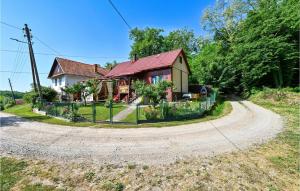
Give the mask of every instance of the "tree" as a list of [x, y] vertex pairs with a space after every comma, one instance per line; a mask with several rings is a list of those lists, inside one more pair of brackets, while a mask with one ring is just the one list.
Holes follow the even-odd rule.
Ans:
[[199, 48], [198, 44], [198, 40], [195, 36], [194, 32], [191, 30], [189, 30], [186, 28], [182, 29], [180, 29], [173, 31], [172, 31], [166, 36], [165, 37], [164, 41], [165, 51], [170, 51], [170, 50], [182, 48], [188, 57], [192, 55], [190, 54], [196, 53], [198, 52], [198, 48]]
[[147, 97], [151, 100], [150, 101], [154, 106], [159, 103], [162, 99], [166, 99], [167, 92], [166, 92], [168, 88], [172, 88], [172, 83], [168, 81], [161, 81], [156, 84], [147, 84], [143, 81], [138, 80], [133, 83], [133, 88], [138, 96], [142, 96]]
[[84, 105], [86, 106], [86, 100], [89, 95], [94, 94], [94, 95], [98, 93], [99, 91], [99, 81], [95, 79], [91, 79], [84, 82], [79, 82], [72, 85], [68, 87], [66, 87], [64, 91], [69, 94], [75, 94], [80, 93], [84, 101]]
[[91, 95], [91, 94], [95, 95], [94, 97], [96, 98], [96, 94], [100, 91], [99, 88], [99, 81], [96, 79], [92, 79], [88, 80], [85, 84], [86, 86], [85, 91], [87, 91], [87, 93], [85, 94]]
[[219, 86], [221, 91], [240, 93], [251, 92], [250, 90], [255, 87], [270, 86], [281, 87], [294, 85], [298, 84], [299, 66], [298, 68], [299, 50], [299, 40], [298, 33], [300, 21], [300, 15], [297, 13], [300, 8], [299, 3], [295, 0], [285, 0], [281, 1], [277, 0], [267, 0], [251, 1], [234, 0], [230, 1], [218, 1], [215, 7], [207, 9], [203, 16], [202, 24], [206, 29], [214, 34], [213, 38], [209, 43], [204, 45], [199, 52], [190, 63], [193, 74], [196, 75], [199, 82]]
[[[241, 81], [242, 88], [246, 91], [250, 91], [252, 87], [269, 86], [282, 87], [292, 85], [292, 80], [298, 77], [297, 72], [299, 73], [298, 61], [299, 57], [299, 39], [295, 35], [297, 29], [293, 26], [300, 21], [291, 22], [290, 19], [287, 23], [286, 17], [289, 13], [285, 6], [289, 6], [292, 11], [293, 9], [292, 3], [288, 4], [289, 0], [281, 2], [274, 0], [272, 1], [262, 0], [258, 2], [256, 9], [250, 12], [245, 20], [241, 24], [241, 30], [236, 36], [236, 40], [233, 42], [232, 49], [228, 56], [229, 59], [232, 64], [238, 66], [242, 76]], [[294, 6], [298, 5], [295, 0]], [[298, 15], [298, 20], [300, 19]]]
[[85, 107], [86, 105], [86, 99], [87, 95], [84, 93], [86, 86], [83, 82], [78, 82], [80, 83], [76, 83], [70, 86], [66, 87], [64, 91], [69, 94], [81, 94], [82, 98], [83, 96], [84, 102]]
[[151, 55], [160, 53], [164, 51], [164, 37], [161, 33], [165, 30], [152, 28], [146, 27], [148, 28], [142, 29], [135, 28], [130, 31], [130, 35], [129, 36], [130, 40], [133, 40], [133, 44], [131, 45], [130, 58], [134, 58], [135, 54], [139, 57], [143, 57]]
[[195, 36], [193, 31], [186, 28], [173, 31], [166, 35], [161, 34], [165, 31], [162, 29], [150, 28], [140, 29], [136, 28], [130, 31], [130, 39], [134, 41], [131, 47], [130, 58], [133, 58], [135, 54], [139, 57], [143, 57], [148, 56], [159, 53], [176, 49], [183, 48], [188, 57], [193, 53], [198, 52], [198, 40]]
[[[41, 86], [41, 92], [43, 100], [50, 102], [54, 101], [56, 99], [57, 93], [55, 90], [49, 87], [47, 87]], [[39, 96], [33, 89], [30, 91], [25, 93], [23, 97], [23, 98], [25, 102], [35, 104], [39, 97]]]
[[115, 60], [111, 62], [106, 62], [106, 63], [104, 67], [109, 70], [113, 69], [117, 64], [118, 64], [116, 60]]

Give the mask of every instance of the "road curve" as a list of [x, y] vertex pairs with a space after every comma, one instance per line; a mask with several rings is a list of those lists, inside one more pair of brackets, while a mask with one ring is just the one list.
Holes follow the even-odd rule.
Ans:
[[1, 155], [9, 155], [37, 159], [53, 160], [63, 162], [92, 162], [101, 164], [106, 163], [129, 163], [152, 164], [164, 164], [173, 162], [178, 159], [193, 156], [217, 154], [247, 148], [254, 144], [260, 144], [274, 137], [283, 127], [282, 120], [280, 116], [249, 101], [231, 102], [233, 108], [232, 112], [228, 115], [218, 119], [210, 121], [179, 126], [159, 128], [133, 128], [129, 129], [85, 128], [54, 125], [30, 121], [8, 114], [0, 112], [1, 119], [0, 138], [0, 151]]

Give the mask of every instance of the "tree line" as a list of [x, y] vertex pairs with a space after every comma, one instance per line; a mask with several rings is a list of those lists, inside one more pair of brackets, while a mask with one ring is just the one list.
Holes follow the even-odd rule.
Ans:
[[297, 0], [231, 0], [229, 1], [217, 1], [214, 6], [206, 9], [203, 14], [201, 20], [201, 27], [212, 35], [208, 38], [200, 36], [196, 36], [193, 31], [187, 28], [175, 30], [165, 34], [163, 29], [155, 28], [149, 28], [141, 29], [135, 28], [130, 31], [129, 38], [133, 41], [129, 57], [132, 58], [135, 54], [139, 57], [143, 57], [179, 48], [183, 48], [187, 56], [192, 73], [189, 79], [190, 83], [208, 84], [219, 88], [221, 92], [230, 93], [249, 93], [254, 88], [259, 88], [264, 86], [277, 88], [291, 86], [299, 86], [299, 47], [300, 5]]

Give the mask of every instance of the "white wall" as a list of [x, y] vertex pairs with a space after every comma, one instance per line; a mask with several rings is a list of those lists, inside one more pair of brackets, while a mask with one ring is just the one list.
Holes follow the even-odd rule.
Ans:
[[[55, 77], [51, 79], [52, 81], [51, 87], [56, 91], [59, 93], [61, 93], [61, 88], [65, 88], [66, 87], [85, 80], [90, 79], [89, 77], [80, 76], [72, 75], [62, 75]], [[55, 85], [55, 79], [57, 79], [57, 85]], [[60, 78], [61, 80], [61, 85], [59, 82]]]

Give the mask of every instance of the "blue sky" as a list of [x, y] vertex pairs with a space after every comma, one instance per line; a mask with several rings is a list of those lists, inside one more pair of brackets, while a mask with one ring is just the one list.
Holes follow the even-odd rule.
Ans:
[[[1, 0], [1, 21], [23, 28], [26, 22], [32, 30], [34, 46], [34, 53], [43, 53], [58, 54], [34, 38], [36, 36], [56, 51], [63, 55], [67, 58], [88, 63], [95, 63], [103, 65], [108, 61], [116, 60], [121, 61], [127, 60], [130, 50], [131, 42], [128, 37], [129, 30], [121, 19], [112, 8], [107, 0], [18, 0]], [[140, 28], [149, 27], [163, 28], [167, 32], [177, 29], [186, 27], [193, 30], [198, 35], [205, 35], [200, 26], [200, 19], [204, 9], [213, 4], [213, 0], [206, 1], [196, 0], [150, 0], [146, 1], [136, 0], [112, 0], [131, 26]], [[16, 38], [21, 40], [25, 40], [22, 31], [1, 24], [1, 45], [0, 49], [1, 61], [1, 80], [0, 89], [5, 90], [9, 89], [7, 78], [11, 78], [15, 90], [22, 91], [28, 91], [32, 82], [31, 74], [21, 72], [30, 72], [30, 64], [28, 54], [23, 54], [12, 52], [7, 52], [3, 50], [11, 50], [28, 51], [26, 44], [21, 44], [11, 40], [8, 38]], [[55, 56], [56, 55], [46, 55], [36, 54], [35, 56], [42, 85], [49, 86], [51, 81], [46, 78]], [[16, 71], [22, 73], [9, 73], [4, 71]]]

